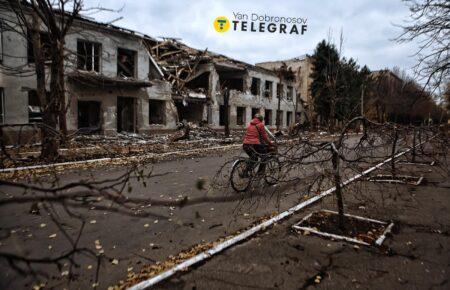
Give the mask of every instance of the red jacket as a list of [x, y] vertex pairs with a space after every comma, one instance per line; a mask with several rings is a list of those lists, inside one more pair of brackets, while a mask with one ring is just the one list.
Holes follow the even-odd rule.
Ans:
[[247, 128], [245, 136], [243, 142], [243, 144], [261, 144], [260, 139], [261, 138], [263, 142], [263, 144], [271, 144], [271, 143], [265, 130], [264, 123], [257, 118], [254, 118], [250, 123]]

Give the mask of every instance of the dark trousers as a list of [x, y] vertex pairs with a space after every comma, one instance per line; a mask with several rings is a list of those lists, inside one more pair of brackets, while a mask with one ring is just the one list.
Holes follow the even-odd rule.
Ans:
[[[259, 158], [264, 159], [267, 154], [268, 150], [267, 149], [267, 145], [261, 144], [243, 144], [243, 149], [253, 162], [252, 162], [251, 166], [255, 165]], [[258, 173], [264, 172], [266, 163], [262, 162], [261, 162], [258, 169]], [[254, 168], [250, 167], [249, 170], [253, 169]]]

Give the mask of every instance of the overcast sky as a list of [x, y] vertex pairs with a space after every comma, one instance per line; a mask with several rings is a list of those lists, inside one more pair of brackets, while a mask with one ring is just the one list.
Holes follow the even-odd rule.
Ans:
[[[100, 6], [117, 9], [124, 7], [119, 14], [106, 13], [94, 15], [98, 21], [107, 21], [123, 15], [123, 19], [114, 24], [156, 37], [162, 36], [179, 38], [192, 47], [209, 50], [251, 63], [273, 60], [282, 60], [313, 53], [315, 47], [320, 40], [327, 39], [330, 31], [332, 31], [335, 42], [339, 42], [339, 34], [342, 28], [344, 36], [343, 55], [356, 59], [360, 65], [368, 65], [371, 70], [375, 70], [397, 66], [410, 72], [414, 62], [415, 43], [399, 44], [391, 40], [402, 31], [393, 24], [401, 24], [408, 19], [409, 12], [402, 0], [360, 0], [356, 1], [334, 0], [309, 1], [303, 0], [274, 0], [244, 1], [222, 0], [218, 1], [204, 0], [86, 0], [86, 6]], [[234, 31], [230, 30], [225, 33], [217, 33], [213, 27], [213, 20], [218, 16], [226, 16], [230, 21], [234, 19], [233, 11], [250, 15], [254, 13], [261, 15], [307, 18], [307, 32], [303, 35], [289, 35]]]

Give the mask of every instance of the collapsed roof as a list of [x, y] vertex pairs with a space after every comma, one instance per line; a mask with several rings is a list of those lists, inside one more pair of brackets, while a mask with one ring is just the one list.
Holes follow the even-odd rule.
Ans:
[[178, 95], [184, 96], [189, 94], [186, 84], [200, 75], [197, 69], [201, 64], [213, 64], [218, 71], [228, 71], [238, 73], [244, 73], [248, 70], [254, 70], [271, 75], [278, 76], [276, 72], [257, 66], [233, 59], [224, 55], [212, 52], [207, 49], [203, 50], [196, 49], [188, 46], [174, 38], [163, 38], [162, 42], [149, 40], [145, 41], [147, 48], [154, 59], [163, 72], [165, 77], [172, 85], [173, 92]]

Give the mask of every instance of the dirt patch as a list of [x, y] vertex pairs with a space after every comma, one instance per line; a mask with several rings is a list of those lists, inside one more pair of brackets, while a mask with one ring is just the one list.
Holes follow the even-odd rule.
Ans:
[[[343, 236], [370, 244], [374, 244], [377, 239], [384, 234], [387, 227], [387, 223], [378, 222], [368, 219], [364, 219], [357, 217], [348, 215], [344, 216], [344, 229], [340, 229], [339, 224], [338, 216], [336, 213], [329, 211], [316, 211], [296, 225], [303, 228], [309, 228], [315, 231], [333, 235]], [[304, 230], [303, 233], [309, 234], [308, 230]]]

